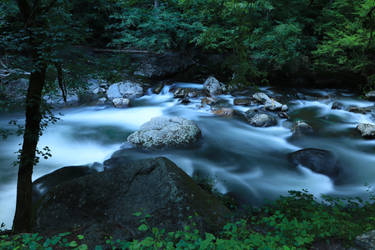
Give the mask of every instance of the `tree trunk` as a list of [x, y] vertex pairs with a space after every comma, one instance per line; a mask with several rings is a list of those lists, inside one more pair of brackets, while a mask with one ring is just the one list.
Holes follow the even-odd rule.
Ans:
[[36, 149], [40, 133], [40, 124], [42, 116], [40, 108], [42, 91], [45, 82], [46, 66], [44, 65], [32, 71], [29, 80], [29, 84], [26, 102], [26, 119], [23, 143], [21, 154], [18, 174], [16, 210], [13, 225], [13, 232], [17, 233], [30, 232], [32, 225], [32, 177], [34, 162], [35, 164]]

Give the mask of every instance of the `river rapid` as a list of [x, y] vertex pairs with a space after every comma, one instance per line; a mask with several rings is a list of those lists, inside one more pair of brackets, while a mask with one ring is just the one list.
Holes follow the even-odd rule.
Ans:
[[[166, 86], [160, 94], [148, 94], [135, 100], [130, 108], [118, 109], [107, 106], [85, 106], [56, 110], [56, 115], [61, 118], [57, 123], [49, 126], [41, 137], [39, 143], [39, 149], [48, 146], [52, 152], [52, 157], [47, 160], [41, 159], [39, 164], [34, 168], [33, 180], [62, 167], [90, 164], [97, 162], [101, 163], [110, 158], [112, 154], [122, 148], [120, 153], [131, 159], [137, 159], [164, 156], [172, 160], [189, 175], [208, 176], [214, 183], [216, 189], [222, 193], [231, 193], [242, 202], [258, 205], [286, 194], [290, 190], [307, 190], [318, 197], [322, 194], [366, 197], [368, 189], [375, 184], [375, 140], [364, 140], [354, 128], [361, 122], [375, 122], [371, 114], [358, 114], [342, 110], [331, 110], [333, 101], [339, 101], [346, 106], [355, 105], [359, 107], [372, 106], [372, 102], [362, 100], [345, 90], [297, 90], [310, 98], [291, 97], [294, 90], [277, 91], [270, 88], [264, 88], [260, 90], [280, 100], [287, 95], [290, 120], [280, 119], [275, 127], [261, 128], [253, 127], [239, 119], [215, 116], [208, 107], [201, 107], [201, 98], [192, 98], [188, 105], [181, 104], [168, 90], [172, 87]], [[133, 132], [150, 119], [161, 115], [179, 116], [195, 121], [202, 131], [203, 137], [197, 147], [185, 149], [144, 152], [135, 149], [125, 142], [128, 135]], [[15, 152], [20, 149], [21, 137], [12, 136], [5, 140], [0, 141], [0, 223], [4, 222], [8, 228], [11, 226], [15, 208], [17, 167], [11, 166], [17, 157]], [[336, 155], [346, 178], [338, 184], [333, 182], [329, 177], [314, 172], [302, 166], [294, 167], [288, 162], [287, 154], [305, 148], [316, 148], [330, 150]], [[297, 139], [292, 139], [292, 121], [302, 119], [310, 124], [317, 133], [313, 136], [307, 136]], [[6, 114], [0, 116], [0, 127], [7, 128], [9, 120], [23, 121], [23, 114]], [[200, 84], [175, 83], [178, 87], [203, 88]], [[234, 97], [230, 95], [223, 95], [219, 97], [232, 105]], [[245, 111], [248, 107], [233, 105], [234, 110]], [[100, 164], [94, 165], [100, 169]]]

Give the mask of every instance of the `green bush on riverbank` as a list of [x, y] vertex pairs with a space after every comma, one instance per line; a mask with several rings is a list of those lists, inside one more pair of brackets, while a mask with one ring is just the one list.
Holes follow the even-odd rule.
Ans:
[[[363, 201], [359, 198], [351, 199], [338, 199], [330, 197], [324, 197], [323, 201], [319, 202], [310, 194], [306, 192], [291, 191], [290, 196], [282, 197], [273, 203], [263, 207], [239, 212], [235, 219], [228, 222], [220, 232], [208, 233], [200, 232], [194, 228], [194, 224], [190, 226], [185, 226], [183, 230], [175, 232], [166, 232], [162, 229], [149, 228], [148, 224], [149, 216], [137, 213], [142, 223], [138, 230], [148, 232], [148, 236], [142, 240], [126, 241], [116, 241], [109, 238], [103, 246], [96, 248], [101, 249], [108, 247], [115, 249], [239, 249], [308, 249], [318, 242], [338, 242], [345, 247], [352, 245], [356, 236], [375, 228], [375, 207], [373, 203], [374, 198], [370, 197], [369, 201]], [[62, 233], [53, 237], [47, 238], [34, 233], [12, 236], [6, 235], [0, 236], [0, 249], [50, 249], [55, 248], [88, 249], [89, 242], [85, 242], [85, 237], [81, 235], [75, 235], [71, 233]]]

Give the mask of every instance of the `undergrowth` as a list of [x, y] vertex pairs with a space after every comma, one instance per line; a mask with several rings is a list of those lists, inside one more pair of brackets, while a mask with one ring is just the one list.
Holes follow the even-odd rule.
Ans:
[[[306, 191], [289, 191], [290, 195], [283, 197], [269, 205], [259, 208], [251, 208], [241, 217], [228, 222], [221, 231], [211, 233], [199, 231], [193, 222], [179, 231], [173, 232], [167, 232], [163, 229], [149, 227], [150, 215], [139, 212], [134, 215], [139, 217], [141, 224], [137, 230], [149, 233], [147, 237], [131, 241], [121, 241], [108, 238], [102, 246], [97, 246], [95, 249], [195, 249], [309, 249], [316, 242], [337, 240], [347, 247], [351, 246], [356, 236], [375, 228], [375, 212], [374, 197], [370, 197], [369, 201], [364, 201], [359, 198], [345, 198], [323, 197], [323, 201], [318, 201]], [[53, 249], [57, 248], [70, 249], [89, 249], [83, 235], [73, 235], [69, 233], [62, 233], [53, 237], [47, 238], [35, 233], [34, 234], [8, 235], [0, 236], [0, 249]]]

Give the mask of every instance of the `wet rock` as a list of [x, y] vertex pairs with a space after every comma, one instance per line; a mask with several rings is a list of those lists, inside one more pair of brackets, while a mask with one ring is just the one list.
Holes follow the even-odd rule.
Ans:
[[127, 98], [114, 98], [112, 101], [112, 102], [114, 106], [114, 107], [119, 108], [125, 108], [129, 106], [130, 102], [131, 101]]
[[372, 230], [356, 237], [355, 240], [356, 245], [364, 249], [375, 249], [375, 230]]
[[211, 105], [212, 104], [216, 102], [217, 100], [217, 99], [210, 97], [206, 97], [202, 98], [201, 102], [201, 106]]
[[273, 111], [277, 111], [282, 109], [283, 105], [275, 100], [271, 98], [267, 95], [264, 93], [258, 92], [253, 95], [253, 98], [260, 103], [264, 104], [264, 107], [268, 110]]
[[107, 103], [107, 99], [104, 97], [100, 98], [99, 98], [97, 102], [97, 105], [103, 105]]
[[220, 108], [222, 109], [213, 110], [213, 112], [215, 115], [227, 117], [232, 117], [234, 113], [234, 110], [231, 108]]
[[334, 110], [343, 110], [344, 109], [344, 105], [342, 103], [335, 101], [332, 105], [331, 109]]
[[160, 84], [153, 89], [153, 93], [158, 94], [160, 94], [164, 87], [165, 86], [164, 83], [162, 83]]
[[181, 99], [180, 102], [182, 104], [186, 105], [190, 103], [190, 100], [189, 99], [185, 97], [186, 98]]
[[244, 117], [249, 124], [256, 127], [268, 127], [277, 125], [277, 121], [275, 117], [273, 115], [263, 112], [256, 110], [249, 110], [244, 113]]
[[361, 133], [362, 137], [366, 138], [373, 139], [375, 138], [375, 125], [373, 124], [363, 123], [361, 123], [357, 125], [356, 129]]
[[[144, 238], [149, 232], [143, 232], [137, 229], [142, 224], [141, 220], [148, 213], [147, 223], [150, 228], [156, 227], [165, 229], [167, 232], [181, 230], [192, 223], [196, 223], [197, 229], [204, 232], [213, 232], [221, 229], [226, 218], [232, 213], [214, 197], [202, 189], [186, 174], [171, 161], [163, 157], [154, 159], [147, 159], [129, 163], [127, 159], [118, 160], [116, 165], [103, 172], [88, 175], [59, 185], [44, 196], [36, 214], [36, 231], [43, 233], [51, 233], [81, 230], [79, 234], [83, 234], [90, 248], [94, 246], [105, 242], [106, 236], [110, 235], [115, 239], [128, 240]], [[141, 216], [133, 215], [140, 212]]]
[[296, 121], [294, 124], [293, 129], [292, 127], [293, 135], [294, 137], [298, 137], [308, 135], [313, 135], [314, 133], [313, 127], [309, 125], [309, 124], [304, 121]]
[[69, 167], [65, 167], [61, 168], [39, 178], [33, 182], [32, 192], [33, 196], [32, 200], [34, 206], [39, 202], [40, 198], [50, 190], [56, 186], [68, 181], [97, 172], [96, 170], [87, 166], [71, 166]]
[[268, 101], [271, 101], [271, 98], [267, 95], [265, 93], [257, 92], [259, 93], [255, 93], [253, 96], [254, 99], [259, 102], [263, 104]]
[[283, 112], [287, 112], [289, 108], [288, 106], [284, 104], [283, 106], [282, 104], [281, 111]]
[[372, 111], [375, 107], [369, 106], [371, 107], [361, 107], [353, 106], [349, 106], [348, 111], [350, 112], [362, 114], [366, 114], [372, 112]]
[[251, 102], [251, 99], [249, 98], [235, 98], [233, 102], [234, 106], [235, 105], [250, 106]]
[[367, 99], [371, 101], [375, 101], [375, 91], [371, 91], [367, 93], [365, 94], [367, 95], [365, 95]]
[[333, 153], [327, 150], [318, 149], [312, 148], [306, 148], [308, 149], [303, 149], [289, 154], [288, 157], [289, 161], [295, 166], [301, 165], [308, 168], [314, 172], [326, 175], [334, 179], [338, 177], [340, 173], [340, 169], [339, 164], [337, 159]]
[[158, 117], [150, 119], [150, 121], [142, 125], [139, 131], [137, 131], [128, 136], [127, 141], [139, 147], [147, 149], [154, 149], [168, 147], [176, 147], [185, 146], [193, 144], [197, 142], [201, 136], [201, 131], [197, 125], [192, 121], [179, 117]]
[[280, 118], [285, 119], [289, 119], [289, 115], [285, 112], [279, 112], [278, 115]]
[[267, 101], [264, 104], [265, 109], [272, 111], [275, 111], [282, 110], [283, 105], [280, 103], [272, 99]]
[[113, 84], [108, 88], [107, 92], [107, 96], [109, 100], [112, 100], [116, 98], [128, 98], [133, 99], [131, 98], [139, 97], [143, 95], [143, 89], [141, 85], [137, 83], [127, 81], [125, 82], [120, 82]]
[[209, 92], [210, 96], [214, 96], [222, 94], [226, 91], [226, 88], [224, 84], [219, 82], [217, 79], [211, 76], [212, 77], [207, 78], [203, 85], [203, 88]]

